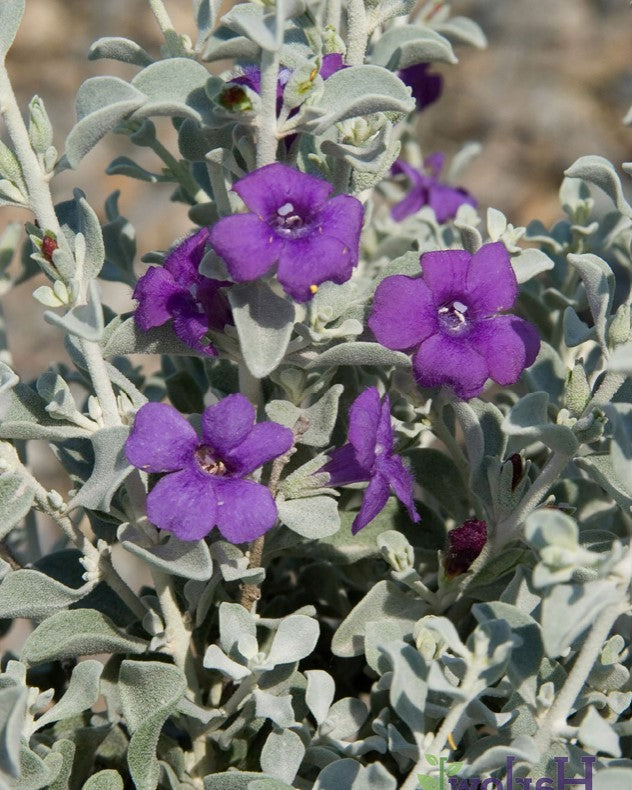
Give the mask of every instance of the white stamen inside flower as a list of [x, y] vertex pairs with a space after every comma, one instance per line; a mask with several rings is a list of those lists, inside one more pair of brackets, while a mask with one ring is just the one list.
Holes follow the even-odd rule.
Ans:
[[277, 214], [282, 217], [286, 217], [294, 211], [294, 207], [292, 203], [287, 202], [277, 209]]

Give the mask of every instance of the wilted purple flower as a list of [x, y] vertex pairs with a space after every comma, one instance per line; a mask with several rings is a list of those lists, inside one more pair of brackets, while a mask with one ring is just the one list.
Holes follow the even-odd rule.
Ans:
[[443, 561], [447, 576], [455, 576], [467, 571], [482, 551], [487, 541], [487, 526], [485, 521], [471, 519], [464, 522], [461, 526], [454, 528], [448, 533], [447, 544]]
[[393, 435], [391, 420], [389, 395], [385, 395], [382, 402], [376, 387], [367, 389], [356, 398], [349, 411], [348, 443], [330, 453], [330, 460], [321, 470], [330, 474], [329, 486], [341, 486], [356, 482], [369, 481], [360, 510], [352, 525], [353, 534], [357, 533], [379, 514], [386, 504], [391, 488], [408, 510], [411, 519], [417, 523], [420, 519], [413, 502], [413, 480], [410, 472], [404, 465], [400, 457], [393, 452]]
[[401, 80], [412, 89], [412, 96], [415, 100], [417, 110], [422, 110], [439, 99], [442, 92], [443, 83], [443, 79], [441, 75], [432, 73], [428, 73], [429, 63], [420, 63], [405, 68], [398, 71], [398, 75]]
[[427, 157], [424, 161], [424, 172], [419, 171], [400, 159], [396, 160], [391, 171], [394, 175], [403, 174], [407, 177], [411, 184], [410, 191], [403, 200], [392, 207], [391, 214], [396, 221], [400, 221], [418, 211], [428, 204], [434, 211], [438, 222], [442, 223], [455, 216], [459, 206], [466, 204], [477, 206], [476, 200], [464, 189], [453, 187], [438, 180], [445, 158], [442, 153], [436, 153]]
[[422, 278], [398, 275], [385, 278], [377, 288], [369, 324], [378, 342], [392, 350], [418, 349], [413, 358], [413, 368], [417, 382], [423, 387], [450, 385], [460, 399], [469, 399], [481, 394], [487, 377], [504, 386], [515, 383], [524, 369], [532, 364], [539, 350], [540, 341], [535, 327], [514, 315], [497, 315], [498, 311], [511, 309], [517, 296], [518, 288], [507, 250], [501, 242], [483, 245], [473, 256], [463, 250], [449, 250], [424, 253], [421, 258]]
[[216, 525], [226, 540], [236, 544], [254, 540], [272, 527], [277, 517], [276, 505], [268, 488], [246, 477], [259, 467], [289, 450], [293, 442], [292, 431], [273, 422], [263, 422], [255, 425], [255, 410], [246, 397], [238, 392], [205, 409], [202, 415], [202, 439], [179, 412], [168, 404], [147, 403], [137, 412], [134, 424], [126, 445], [126, 455], [131, 464], [147, 472], [167, 474], [158, 481], [147, 497], [147, 516], [159, 528], [170, 531], [183, 540], [196, 540], [206, 536]]
[[203, 276], [198, 271], [209, 235], [209, 229], [203, 228], [183, 241], [168, 254], [162, 267], [151, 267], [139, 280], [133, 292], [133, 298], [139, 301], [134, 317], [137, 324], [143, 332], [171, 321], [176, 334], [183, 342], [197, 352], [214, 357], [217, 353], [211, 344], [203, 344], [202, 340], [210, 328], [220, 330], [228, 323], [232, 322], [229, 303], [221, 289], [231, 282], [214, 280]]
[[279, 163], [271, 163], [249, 174], [235, 183], [233, 187], [251, 212], [221, 218], [211, 229], [210, 241], [214, 249], [225, 261], [232, 278], [238, 282], [259, 279], [278, 261], [278, 279], [287, 293], [300, 303], [309, 300], [323, 281], [332, 281], [339, 284], [348, 280], [358, 259], [363, 210], [362, 204], [353, 196], [341, 195], [328, 199], [334, 187], [328, 182]]

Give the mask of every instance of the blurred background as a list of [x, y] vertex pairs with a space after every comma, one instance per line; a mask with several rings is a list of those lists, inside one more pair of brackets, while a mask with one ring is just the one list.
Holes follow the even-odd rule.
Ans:
[[[617, 165], [632, 159], [632, 128], [623, 127], [622, 119], [632, 102], [632, 11], [625, 0], [453, 0], [452, 13], [473, 17], [490, 39], [487, 51], [458, 47], [459, 65], [433, 67], [445, 76], [443, 99], [420, 115], [418, 129], [425, 154], [441, 149], [451, 156], [468, 140], [480, 141], [484, 149], [463, 176], [462, 183], [484, 208], [490, 204], [502, 210], [516, 226], [537, 218], [550, 225], [560, 216], [557, 194], [563, 170], [582, 154], [601, 154]], [[87, 61], [88, 45], [99, 36], [118, 35], [134, 39], [152, 54], [158, 54], [162, 36], [144, 0], [26, 0], [26, 15], [7, 63], [21, 107], [25, 108], [34, 92], [43, 98], [56, 130], [56, 147], [63, 152], [65, 137], [75, 121], [74, 96], [81, 83], [90, 76], [110, 73], [129, 80], [137, 69], [109, 61]], [[169, 203], [170, 188], [103, 173], [114, 156], [131, 153], [125, 139], [111, 134], [84, 159], [78, 171], [64, 173], [54, 181], [56, 200], [67, 199], [76, 185], [84, 190], [92, 206], [101, 214], [104, 198], [120, 188], [119, 210], [136, 226], [138, 256], [151, 249], [165, 249], [189, 229], [185, 206]], [[58, 332], [42, 320], [43, 308], [30, 297], [37, 282], [29, 281], [2, 298], [14, 367], [25, 382], [37, 376], [53, 361], [66, 359]], [[44, 443], [30, 443], [34, 471], [44, 484], [66, 493], [69, 485]], [[195, 37], [190, 0], [165, 0], [177, 31]], [[105, 300], [119, 311], [131, 308], [129, 288], [105, 284]], [[0, 211], [0, 230], [10, 221], [31, 219], [25, 213], [6, 207]], [[157, 164], [149, 155], [141, 162], [151, 169]]]

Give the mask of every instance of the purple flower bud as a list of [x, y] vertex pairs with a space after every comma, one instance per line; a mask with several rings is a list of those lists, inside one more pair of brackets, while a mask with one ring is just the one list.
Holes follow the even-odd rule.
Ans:
[[443, 84], [443, 79], [441, 75], [428, 72], [429, 63], [419, 63], [400, 70], [398, 73], [399, 78], [412, 89], [412, 97], [415, 99], [417, 111], [421, 111], [436, 101], [441, 96]]
[[471, 519], [466, 521], [460, 526], [453, 529], [449, 532], [443, 561], [446, 574], [450, 576], [455, 576], [467, 571], [482, 551], [487, 541], [487, 527], [486, 522], [475, 519]]

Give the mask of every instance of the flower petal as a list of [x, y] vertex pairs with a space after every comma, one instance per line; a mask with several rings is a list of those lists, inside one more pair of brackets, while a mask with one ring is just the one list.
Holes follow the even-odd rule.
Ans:
[[330, 53], [323, 56], [322, 59], [319, 73], [324, 81], [334, 73], [340, 70], [349, 67], [344, 64], [341, 53]]
[[404, 464], [401, 458], [396, 455], [392, 455], [386, 462], [382, 468], [384, 473], [388, 478], [390, 484], [399, 500], [404, 504], [408, 511], [411, 520], [415, 523], [420, 522], [420, 517], [415, 508], [413, 497], [413, 477], [410, 471]]
[[188, 468], [167, 475], [159, 480], [147, 497], [147, 515], [150, 521], [158, 527], [170, 531], [182, 540], [198, 540], [206, 536], [215, 525], [218, 512], [217, 499], [214, 489], [214, 480], [209, 476], [193, 468]]
[[534, 362], [540, 347], [540, 340], [536, 328], [517, 316], [503, 315], [478, 322], [473, 328], [468, 337], [472, 345], [487, 362], [490, 377], [500, 385], [505, 386], [515, 383], [523, 370]]
[[409, 193], [399, 202], [392, 206], [391, 211], [391, 215], [394, 220], [398, 222], [415, 213], [428, 203], [428, 194], [427, 189], [423, 186], [413, 187]]
[[398, 75], [401, 80], [412, 89], [412, 96], [415, 100], [417, 109], [421, 110], [436, 101], [440, 96], [442, 91], [443, 79], [441, 75], [427, 72], [430, 63], [419, 63], [399, 70]]
[[314, 210], [323, 204], [334, 188], [329, 182], [301, 172], [281, 163], [273, 163], [255, 170], [234, 184], [233, 189], [239, 195], [250, 210], [263, 218], [275, 215], [278, 209], [288, 202], [292, 203], [294, 207]]
[[237, 214], [219, 219], [211, 229], [210, 242], [216, 253], [224, 259], [231, 277], [238, 282], [253, 280], [262, 277], [278, 258], [282, 247], [282, 242], [264, 221], [253, 213]]
[[373, 520], [381, 511], [387, 503], [389, 495], [389, 481], [383, 474], [378, 474], [372, 478], [364, 492], [364, 496], [360, 510], [354, 520], [352, 526], [352, 533], [355, 534]]
[[227, 281], [220, 281], [212, 279], [206, 277], [202, 277], [198, 285], [196, 294], [197, 300], [202, 307], [208, 320], [209, 328], [217, 330], [222, 330], [225, 325], [233, 323], [230, 305], [226, 294], [223, 289], [232, 285]]
[[429, 188], [429, 204], [434, 211], [438, 222], [442, 223], [455, 216], [459, 207], [464, 204], [468, 204], [475, 207], [477, 204], [476, 200], [470, 196], [468, 192], [460, 188], [455, 188], [446, 184], [436, 182]]
[[174, 332], [184, 343], [197, 352], [209, 356], [217, 356], [217, 351], [209, 342], [203, 343], [202, 341], [209, 329], [208, 320], [205, 314], [201, 312], [197, 303], [188, 291], [184, 291], [173, 296], [169, 301], [169, 308], [172, 316]]
[[[376, 387], [370, 387], [362, 392], [354, 401], [349, 410], [349, 420], [348, 439], [355, 449], [356, 453], [356, 458], [361, 467], [367, 470], [371, 470], [375, 461], [382, 407], [380, 397]], [[392, 441], [391, 446], [386, 450], [392, 450]]]
[[397, 159], [391, 167], [391, 173], [394, 175], [402, 174], [408, 178], [412, 187], [425, 187], [427, 184], [427, 179], [424, 174], [402, 159]]
[[198, 268], [204, 255], [206, 245], [209, 239], [209, 229], [204, 227], [186, 238], [185, 240], [174, 247], [168, 254], [164, 262], [164, 268], [172, 274], [175, 280], [181, 284], [188, 282], [193, 282], [199, 278]]
[[244, 441], [223, 455], [223, 459], [232, 473], [239, 475], [246, 475], [289, 450], [293, 444], [293, 434], [290, 429], [271, 421], [267, 421], [254, 425]]
[[463, 299], [466, 292], [466, 277], [472, 256], [466, 250], [445, 250], [424, 253], [421, 257], [421, 264], [424, 281], [432, 293], [434, 304], [438, 307], [457, 299]]
[[423, 342], [413, 360], [413, 368], [417, 382], [423, 387], [432, 387], [444, 385], [451, 386], [458, 397], [462, 399], [469, 399], [479, 395], [489, 374], [487, 363], [481, 354], [465, 338], [457, 339], [438, 333]]
[[351, 276], [357, 257], [357, 249], [352, 253], [351, 249], [337, 239], [323, 235], [313, 235], [286, 241], [279, 259], [278, 278], [284, 289], [294, 300], [301, 302], [307, 301], [313, 297], [313, 287], [327, 281], [332, 281], [339, 284], [347, 281]]
[[327, 485], [334, 487], [342, 486], [357, 482], [369, 481], [370, 475], [370, 471], [362, 467], [358, 462], [355, 449], [352, 444], [348, 443], [327, 453], [329, 459], [325, 465], [318, 471], [328, 473], [330, 477]]
[[437, 309], [433, 301], [433, 295], [424, 281], [403, 275], [396, 275], [383, 279], [375, 293], [372, 310], [368, 323], [378, 342], [390, 349], [397, 350], [406, 349], [415, 346], [437, 331], [438, 325]]
[[258, 538], [274, 526], [277, 518], [277, 509], [270, 491], [264, 486], [253, 481], [227, 478], [216, 478], [215, 485], [218, 506], [217, 513], [217, 525], [224, 538], [234, 544], [244, 543]]
[[135, 321], [142, 331], [146, 331], [165, 323], [172, 317], [168, 308], [169, 300], [175, 295], [183, 292], [183, 288], [176, 283], [171, 273], [160, 267], [150, 267], [138, 281], [133, 292], [133, 298], [139, 302], [134, 315]]
[[319, 212], [317, 218], [320, 233], [335, 238], [349, 248], [354, 267], [358, 259], [360, 232], [361, 234], [364, 213], [364, 209], [360, 201], [349, 195], [340, 195], [328, 201]]
[[160, 403], [147, 403], [140, 408], [135, 417], [133, 428], [126, 442], [125, 451], [127, 458], [131, 464], [145, 471], [157, 473], [179, 470], [189, 465], [199, 442], [196, 432], [183, 416], [171, 405]]
[[389, 396], [386, 394], [380, 406], [380, 411], [376, 437], [375, 454], [378, 460], [382, 457], [390, 456], [393, 449], [393, 434], [391, 418], [391, 405]]
[[228, 396], [211, 406], [206, 408], [202, 415], [202, 434], [204, 439], [222, 458], [245, 440], [253, 428], [256, 416], [254, 408], [248, 399], [241, 393], [235, 393]]
[[502, 242], [494, 242], [482, 246], [473, 256], [467, 272], [466, 281], [466, 295], [467, 303], [480, 315], [488, 315], [512, 308], [518, 293], [518, 285], [507, 250]]

